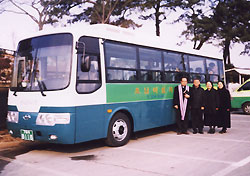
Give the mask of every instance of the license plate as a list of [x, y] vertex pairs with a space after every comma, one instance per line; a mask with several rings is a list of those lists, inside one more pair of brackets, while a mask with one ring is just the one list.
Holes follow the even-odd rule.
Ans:
[[34, 137], [33, 132], [32, 130], [25, 130], [21, 129], [20, 132], [21, 130], [21, 139], [25, 140], [34, 141]]

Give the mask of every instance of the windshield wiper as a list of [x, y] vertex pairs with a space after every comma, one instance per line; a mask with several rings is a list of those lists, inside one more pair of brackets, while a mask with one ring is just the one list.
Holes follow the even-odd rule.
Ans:
[[[46, 87], [44, 82], [42, 81], [37, 80], [38, 84], [38, 86], [42, 95], [42, 96], [46, 96], [47, 95], [42, 92], [47, 89], [46, 88]], [[43, 89], [43, 87], [44, 87], [44, 88]]]
[[18, 88], [21, 86], [19, 85], [16, 87], [15, 88], [13, 95], [16, 96], [18, 95], [16, 94], [18, 90]]
[[16, 92], [18, 91], [16, 89], [13, 94], [15, 96], [17, 96]]

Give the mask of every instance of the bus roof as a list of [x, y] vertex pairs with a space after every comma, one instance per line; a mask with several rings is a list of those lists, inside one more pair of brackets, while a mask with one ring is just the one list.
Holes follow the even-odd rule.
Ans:
[[119, 27], [112, 25], [104, 24], [100, 24], [90, 25], [82, 24], [84, 25], [79, 25], [72, 27], [66, 27], [40, 31], [25, 37], [24, 39], [41, 36], [42, 35], [46, 35], [60, 33], [72, 33], [75, 38], [78, 39], [82, 36], [87, 36], [100, 38], [110, 40], [121, 42], [150, 47], [161, 49], [165, 49], [173, 51], [191, 54], [201, 56], [213, 58], [217, 59], [221, 59], [217, 55], [210, 53], [209, 54], [205, 52], [200, 50], [190, 49], [186, 49], [183, 47], [176, 45], [175, 41], [169, 41], [165, 38], [160, 37], [156, 36], [153, 36], [143, 32]]

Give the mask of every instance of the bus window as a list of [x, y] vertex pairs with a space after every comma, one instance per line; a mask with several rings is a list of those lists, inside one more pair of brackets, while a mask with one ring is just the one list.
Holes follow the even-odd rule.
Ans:
[[163, 53], [164, 57], [164, 70], [167, 71], [186, 72], [188, 71], [188, 69], [187, 59], [186, 55], [172, 52], [165, 52]]
[[136, 48], [129, 46], [118, 44], [110, 43], [106, 42], [105, 45], [106, 57], [106, 61], [107, 67], [124, 68], [132, 68], [136, 69]]
[[90, 68], [88, 72], [85, 72], [81, 70], [81, 62], [83, 55], [83, 48], [78, 48], [77, 53], [77, 60], [78, 58], [77, 67], [77, 83], [76, 88], [78, 93], [90, 93], [95, 91], [101, 87], [101, 77], [100, 66], [99, 47], [99, 41], [97, 38], [89, 37], [84, 36], [79, 39], [79, 43], [80, 42], [84, 43], [85, 48], [85, 56], [83, 57], [89, 57], [90, 59]]
[[218, 64], [217, 60], [211, 59], [206, 59], [207, 72], [208, 76], [208, 80], [214, 82], [218, 82], [219, 80], [219, 73]]
[[89, 72], [82, 72], [81, 69], [81, 58], [82, 58], [79, 54], [78, 57], [78, 63], [77, 80], [77, 92], [82, 93], [89, 93], [94, 91], [98, 89], [101, 85], [100, 76], [101, 76], [99, 68], [99, 57], [98, 57], [94, 55], [90, 55], [90, 62], [91, 60], [90, 68]]
[[135, 47], [122, 44], [116, 43], [105, 42], [105, 52], [107, 72], [107, 80], [110, 81], [132, 81], [137, 80], [137, 76], [136, 72], [137, 66], [136, 52], [136, 48]]
[[190, 73], [194, 73], [205, 74], [205, 59], [201, 57], [193, 56], [189, 56], [189, 63], [190, 69]]
[[18, 64], [16, 69], [14, 70], [18, 70], [13, 78], [11, 85], [11, 90], [18, 91], [37, 91], [58, 90], [66, 88], [69, 84], [70, 78], [71, 64], [71, 60], [72, 46], [73, 38], [71, 34], [54, 34], [50, 35], [24, 40], [19, 43], [18, 51], [16, 56]]
[[219, 70], [219, 74], [220, 80], [224, 80], [224, 72], [223, 65], [223, 61], [218, 60], [220, 61], [218, 61]]
[[190, 82], [193, 82], [194, 79], [199, 79], [201, 83], [205, 83], [206, 82], [206, 78], [205, 75], [192, 73], [190, 75]]
[[219, 80], [219, 76], [217, 75], [208, 75], [208, 80], [214, 82], [218, 82]]
[[109, 79], [112, 80], [136, 80], [136, 71], [123, 70], [109, 69], [107, 73], [109, 75]]
[[218, 76], [218, 65], [217, 60], [208, 59], [206, 60], [207, 64], [207, 70], [208, 74], [217, 74]]
[[140, 67], [141, 71], [141, 80], [146, 81], [161, 81], [162, 79], [161, 73], [162, 67], [162, 63], [161, 52], [156, 50], [149, 49], [143, 48], [139, 48]]
[[178, 73], [170, 72], [165, 72], [164, 77], [164, 81], [169, 82], [178, 82]]

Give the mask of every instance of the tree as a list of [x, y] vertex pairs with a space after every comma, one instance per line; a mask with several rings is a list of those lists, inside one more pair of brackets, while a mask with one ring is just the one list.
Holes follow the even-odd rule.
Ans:
[[186, 0], [181, 3], [180, 8], [184, 10], [184, 13], [180, 15], [180, 17], [174, 22], [185, 21], [186, 26], [187, 28], [182, 33], [186, 38], [194, 42], [193, 49], [199, 50], [208, 39], [212, 37], [216, 29], [213, 24], [213, 20], [205, 15], [205, 14], [210, 10], [205, 7], [205, 0]]
[[245, 43], [250, 41], [250, 22], [249, 24], [250, 15], [249, 11], [250, 7], [250, 2], [246, 0], [235, 0], [231, 1], [219, 2], [214, 11], [213, 19], [214, 19], [217, 25], [217, 38], [222, 40], [222, 42], [220, 43], [223, 47], [223, 54], [224, 62], [229, 64], [231, 63], [230, 56], [230, 49], [231, 43], [241, 43], [239, 42]]
[[[57, 18], [56, 18], [59, 12], [55, 13], [54, 8], [62, 1], [60, 0], [51, 1], [49, 0], [28, 0], [20, 2], [13, 0], [1, 0], [4, 1], [9, 4], [11, 5], [7, 8], [3, 10], [6, 12], [10, 12], [18, 14], [26, 15], [30, 17], [38, 26], [39, 30], [42, 30], [45, 24], [53, 24], [59, 21], [58, 20]], [[14, 10], [13, 8], [14, 6]]]
[[243, 51], [239, 54], [243, 55], [247, 55], [250, 56], [250, 42], [247, 42], [245, 45], [245, 47], [244, 51]]
[[4, 12], [3, 3], [4, 5], [4, 0], [0, 0], [0, 14]]
[[167, 15], [166, 11], [169, 10], [174, 10], [181, 4], [181, 0], [144, 0], [138, 2], [138, 5], [141, 10], [141, 11], [146, 12], [151, 10], [152, 8], [154, 11], [148, 15], [141, 15], [139, 18], [143, 20], [147, 20], [150, 19], [155, 20], [156, 34], [158, 36], [160, 36], [160, 26], [161, 22], [167, 19]]
[[[211, 12], [206, 15], [203, 13], [199, 12], [198, 15], [186, 19], [189, 19], [189, 23], [187, 26], [187, 30], [183, 32], [184, 36], [186, 33], [186, 38], [192, 36], [191, 40], [195, 42], [199, 41], [200, 45], [206, 42], [214, 42], [214, 40], [219, 41], [219, 45], [223, 48], [223, 58], [225, 64], [231, 64], [230, 53], [230, 48], [233, 43], [245, 43], [246, 45], [244, 53], [249, 52], [250, 30], [250, 22], [249, 24], [250, 15], [249, 11], [250, 7], [250, 2], [247, 0], [211, 0]], [[202, 47], [193, 47], [196, 49], [200, 49]]]
[[61, 4], [57, 7], [62, 10], [69, 11], [74, 8], [76, 7], [81, 10], [81, 12], [76, 14], [68, 14], [73, 18], [68, 22], [73, 23], [83, 21], [89, 22], [91, 24], [99, 24], [97, 23], [106, 24], [111, 24], [123, 27], [131, 27], [135, 28], [136, 27], [140, 27], [140, 25], [136, 24], [133, 20], [129, 19], [127, 19], [127, 17], [130, 13], [129, 12], [133, 10], [135, 8], [134, 4], [136, 3], [131, 0], [105, 0], [107, 1], [101, 0], [92, 1], [90, 0], [82, 1], [78, 0], [68, 1], [67, 0], [60, 3]]

